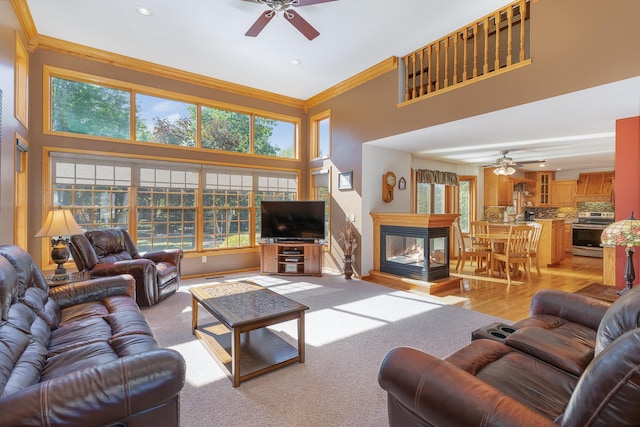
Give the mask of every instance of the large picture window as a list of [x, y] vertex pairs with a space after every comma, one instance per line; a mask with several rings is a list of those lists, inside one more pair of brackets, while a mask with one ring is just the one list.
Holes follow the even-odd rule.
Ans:
[[51, 152], [51, 186], [54, 205], [71, 209], [78, 224], [86, 230], [119, 226], [129, 230], [140, 251], [178, 247], [190, 251], [254, 247], [260, 234], [259, 204], [261, 200], [296, 200], [298, 196], [298, 174], [293, 172], [151, 160], [84, 155], [73, 153]]
[[178, 94], [173, 94], [148, 87], [45, 66], [45, 76], [50, 83], [50, 93], [45, 93], [45, 99], [49, 99], [49, 116], [45, 115], [45, 133], [63, 133], [68, 136], [118, 139], [130, 142], [164, 144], [178, 148], [184, 147], [272, 157], [282, 159], [298, 160], [300, 123], [299, 118], [227, 105], [216, 105], [209, 100]]
[[184, 102], [136, 93], [136, 141], [154, 142], [186, 147], [196, 147], [196, 133], [197, 111], [196, 105]]
[[130, 139], [130, 125], [131, 97], [128, 91], [113, 88], [90, 83], [53, 77], [51, 81], [51, 127], [53, 131], [111, 138]]

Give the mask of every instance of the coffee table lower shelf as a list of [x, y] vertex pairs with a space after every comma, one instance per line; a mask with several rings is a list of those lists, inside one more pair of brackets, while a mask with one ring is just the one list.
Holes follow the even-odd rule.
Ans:
[[[299, 362], [303, 363], [299, 354], [298, 349], [292, 346], [269, 329], [262, 328], [240, 333], [240, 358], [238, 383], [233, 386], [238, 386], [240, 382], [247, 380], [287, 365]], [[201, 341], [214, 358], [228, 373], [233, 382], [234, 376], [232, 358], [232, 343], [233, 337], [232, 332], [220, 323], [212, 323], [198, 326], [195, 330], [195, 334]]]

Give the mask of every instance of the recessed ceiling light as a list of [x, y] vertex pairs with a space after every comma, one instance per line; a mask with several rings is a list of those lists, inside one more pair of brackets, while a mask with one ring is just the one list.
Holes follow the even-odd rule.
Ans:
[[292, 65], [300, 65], [301, 63], [302, 62], [298, 59], [291, 59], [291, 61], [290, 61]]
[[142, 7], [139, 6], [135, 8], [138, 12], [139, 13], [144, 16], [150, 16], [152, 13], [153, 12], [149, 9]]

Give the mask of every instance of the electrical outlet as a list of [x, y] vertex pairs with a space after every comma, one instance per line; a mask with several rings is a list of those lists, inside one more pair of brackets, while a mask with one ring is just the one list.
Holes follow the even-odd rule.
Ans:
[[202, 263], [206, 263], [207, 261], [207, 256], [203, 256], [201, 257]]

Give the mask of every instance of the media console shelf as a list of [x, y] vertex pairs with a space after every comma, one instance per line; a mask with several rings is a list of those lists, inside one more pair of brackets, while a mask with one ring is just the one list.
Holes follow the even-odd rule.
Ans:
[[261, 243], [261, 274], [304, 275], [322, 276], [323, 244], [319, 243], [291, 242], [279, 242], [275, 243]]

